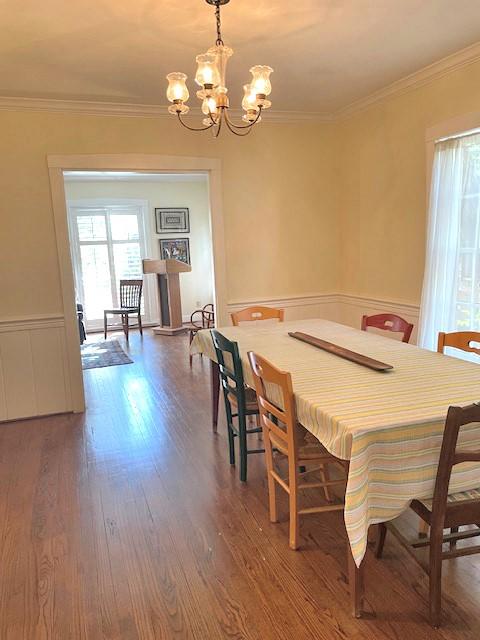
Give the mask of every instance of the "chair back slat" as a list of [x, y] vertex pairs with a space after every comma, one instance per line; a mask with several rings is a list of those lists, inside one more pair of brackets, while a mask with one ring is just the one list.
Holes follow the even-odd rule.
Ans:
[[244, 322], [273, 319], [277, 319], [282, 323], [284, 319], [284, 311], [285, 310], [262, 306], [252, 306], [231, 314], [231, 319], [234, 326], [238, 326], [240, 322]]
[[445, 347], [451, 347], [459, 349], [466, 352], [471, 352], [480, 355], [480, 348], [471, 346], [471, 342], [480, 343], [480, 332], [466, 331], [462, 331], [460, 332], [453, 332], [449, 333], [439, 332], [437, 350], [440, 353], [444, 353]]
[[480, 403], [474, 403], [465, 407], [455, 406], [450, 406], [447, 415], [438, 466], [432, 506], [432, 522], [443, 522], [447, 507], [447, 501], [452, 470], [455, 465], [467, 462], [480, 462], [480, 451], [474, 450], [456, 449], [460, 430], [463, 426], [474, 423], [480, 423]]
[[211, 333], [219, 368], [220, 380], [225, 399], [227, 410], [230, 403], [228, 399], [229, 392], [234, 395], [237, 401], [239, 411], [244, 411], [246, 406], [245, 389], [243, 370], [237, 343], [229, 340], [223, 334], [212, 328]]
[[378, 314], [370, 316], [363, 315], [361, 326], [362, 331], [367, 331], [367, 327], [371, 327], [383, 330], [402, 333], [403, 335], [402, 341], [406, 343], [409, 342], [414, 325], [408, 322], [399, 316], [394, 314]]
[[[248, 355], [253, 374], [259, 407], [261, 424], [268, 437], [270, 431], [286, 442], [289, 454], [296, 460], [298, 453], [298, 433], [296, 411], [291, 377], [290, 373], [281, 371], [263, 357], [250, 351]], [[274, 388], [279, 394], [279, 402], [273, 401], [269, 396]], [[281, 423], [285, 427], [281, 428], [276, 422]]]
[[142, 279], [129, 280], [123, 279], [120, 282], [120, 308], [133, 308], [138, 309], [140, 308], [143, 283]]

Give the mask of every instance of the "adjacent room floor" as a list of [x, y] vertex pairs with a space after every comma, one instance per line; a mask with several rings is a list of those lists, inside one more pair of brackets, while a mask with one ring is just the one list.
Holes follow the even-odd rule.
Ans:
[[[303, 549], [295, 553], [288, 548], [285, 502], [281, 524], [269, 524], [264, 466], [262, 456], [250, 457], [249, 483], [241, 485], [236, 469], [229, 466], [223, 417], [217, 435], [211, 432], [208, 362], [195, 356], [193, 369], [188, 368], [187, 337], [151, 337], [149, 330], [142, 341], [134, 331], [128, 351], [134, 364], [84, 371], [88, 408], [85, 415], [59, 416], [0, 425], [0, 506], [2, 534], [0, 582], [0, 636], [1, 640], [86, 639], [157, 640], [175, 638], [202, 640], [247, 639], [307, 640], [436, 638], [478, 640], [480, 633], [480, 557], [466, 557], [444, 564], [444, 627], [436, 632], [427, 624], [427, 576], [390, 535], [382, 562], [368, 555], [366, 568], [367, 616], [361, 620], [351, 619], [346, 574], [346, 540], [341, 514], [322, 514], [302, 520]], [[415, 521], [404, 518], [404, 526], [414, 531]]]

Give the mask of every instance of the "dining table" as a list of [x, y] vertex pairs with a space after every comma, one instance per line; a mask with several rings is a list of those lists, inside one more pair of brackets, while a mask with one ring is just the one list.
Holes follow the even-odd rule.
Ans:
[[[368, 529], [371, 525], [393, 520], [406, 510], [412, 500], [432, 498], [446, 415], [449, 406], [469, 404], [480, 399], [480, 368], [477, 364], [434, 352], [391, 338], [322, 319], [308, 319], [283, 322], [268, 321], [248, 322], [236, 327], [221, 327], [216, 329], [230, 340], [237, 342], [246, 384], [253, 387], [253, 378], [247, 355], [250, 350], [264, 357], [277, 367], [291, 374], [298, 421], [333, 455], [349, 462], [345, 496], [344, 517], [350, 550], [348, 557], [352, 614], [358, 618], [362, 615], [364, 592], [364, 558], [367, 548]], [[218, 419], [219, 382], [218, 367], [210, 330], [202, 330], [197, 333], [191, 345], [191, 353], [202, 353], [211, 360], [212, 421], [215, 430]], [[390, 365], [390, 369], [377, 371], [296, 339], [289, 334], [296, 332], [304, 333]], [[450, 492], [463, 491], [480, 487], [480, 466], [478, 462], [459, 465], [452, 474]], [[459, 446], [478, 449], [480, 445], [480, 423], [464, 426], [459, 439]]]

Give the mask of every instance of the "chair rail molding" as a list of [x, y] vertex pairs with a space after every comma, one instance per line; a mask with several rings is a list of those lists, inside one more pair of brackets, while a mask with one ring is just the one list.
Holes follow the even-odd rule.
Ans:
[[361, 319], [364, 314], [370, 315], [381, 312], [396, 313], [415, 325], [411, 341], [415, 342], [420, 309], [418, 304], [375, 298], [343, 293], [319, 293], [321, 294], [298, 296], [286, 296], [282, 298], [250, 299], [243, 301], [230, 302], [227, 307], [229, 312], [237, 311], [245, 307], [255, 305], [280, 307], [286, 310], [285, 318], [287, 321], [319, 317], [351, 326], [360, 329]]

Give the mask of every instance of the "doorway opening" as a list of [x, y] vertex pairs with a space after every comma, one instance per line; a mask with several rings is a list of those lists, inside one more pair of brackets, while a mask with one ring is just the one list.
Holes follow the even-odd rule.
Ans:
[[50, 182], [62, 297], [64, 338], [66, 354], [65, 378], [68, 400], [67, 410], [81, 412], [85, 410], [85, 397], [80, 352], [79, 332], [73, 264], [70, 247], [64, 173], [92, 171], [96, 172], [131, 173], [147, 173], [178, 174], [201, 173], [207, 175], [209, 223], [213, 262], [213, 293], [216, 316], [216, 322], [220, 325], [227, 322], [226, 271], [226, 259], [222, 201], [221, 164], [219, 160], [214, 158], [144, 154], [73, 154], [71, 155], [48, 155], [47, 162]]
[[[87, 333], [104, 330], [104, 310], [120, 307], [120, 282], [145, 279], [141, 301], [141, 317], [143, 326], [153, 326], [159, 323], [158, 297], [155, 277], [142, 275], [142, 260], [146, 258], [155, 259], [176, 258], [188, 263], [192, 270], [181, 276], [182, 321], [187, 322], [194, 311], [214, 302], [212, 244], [209, 209], [208, 175], [202, 171], [179, 174], [99, 171], [64, 171], [64, 182], [70, 245], [75, 286], [76, 302], [79, 306]], [[108, 318], [109, 330], [122, 329], [122, 315], [113, 315]], [[175, 213], [181, 222], [180, 226], [171, 223], [177, 219]]]

